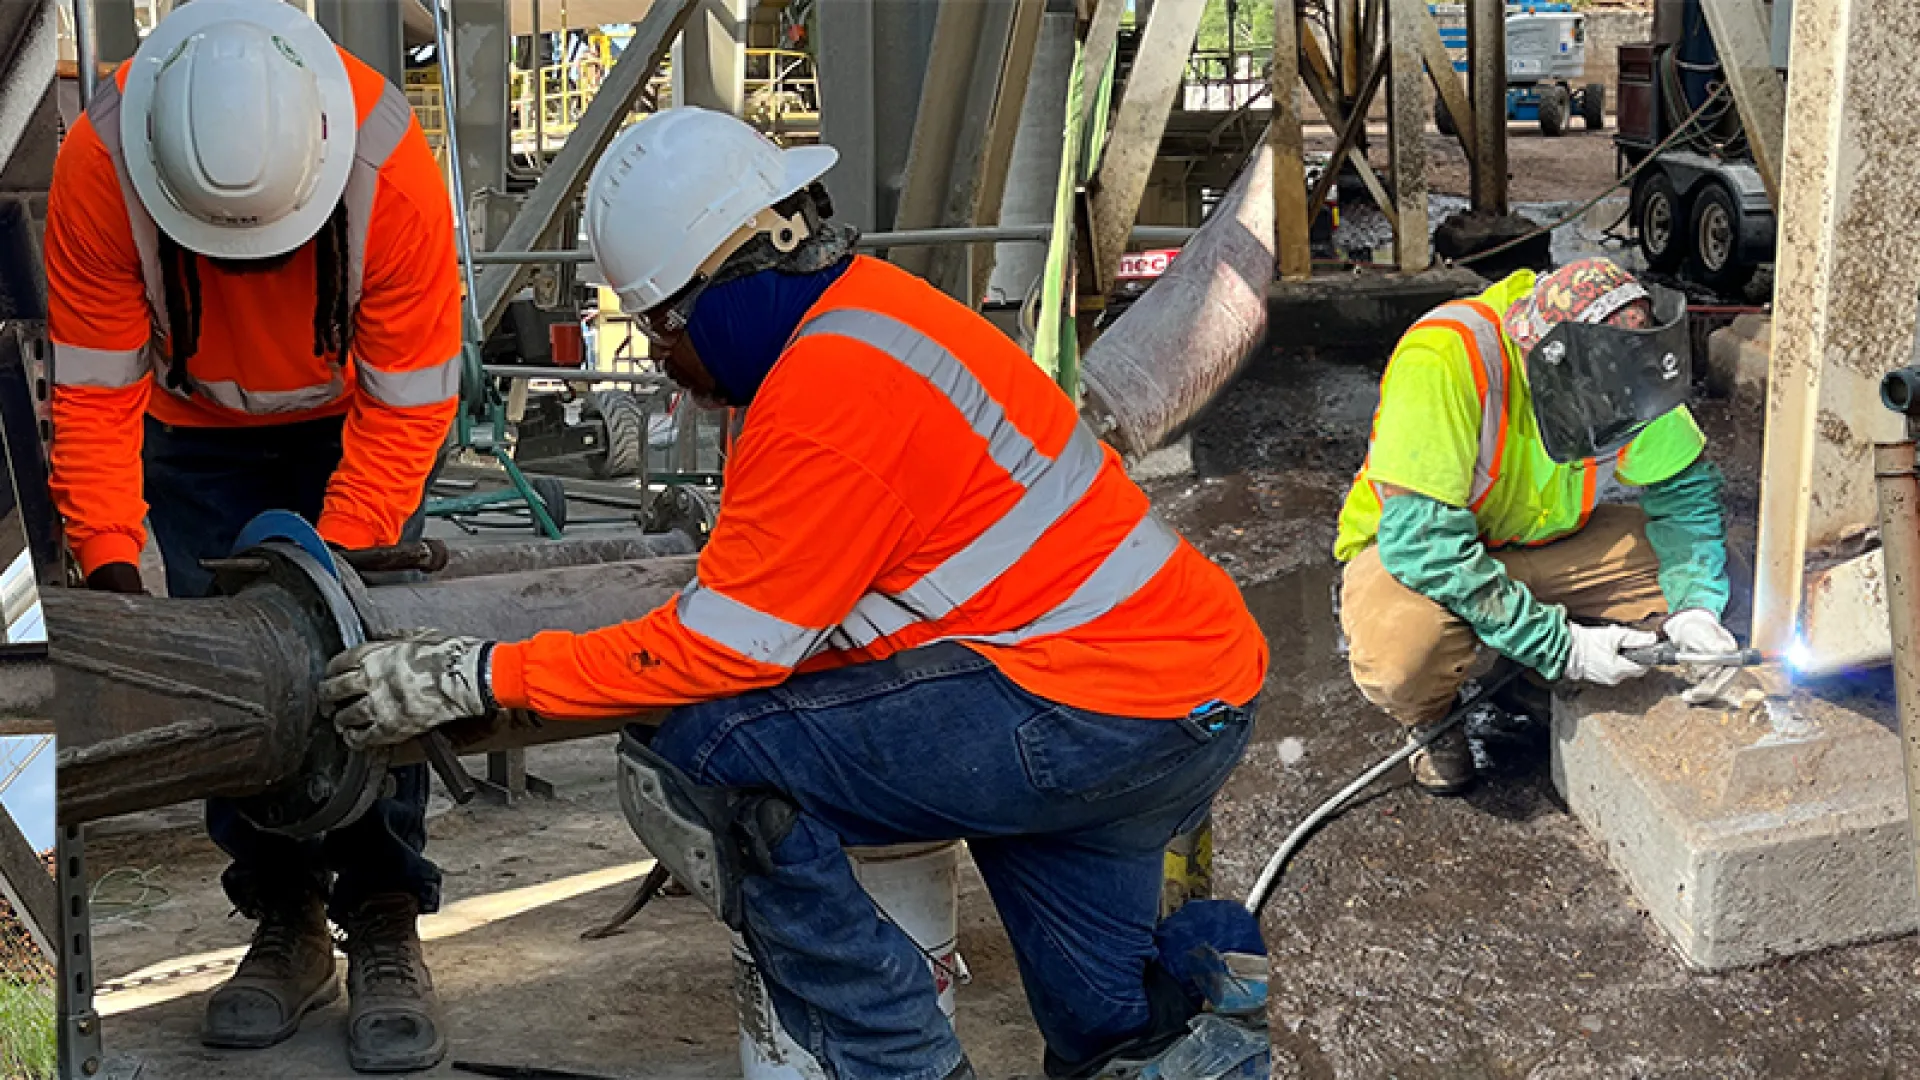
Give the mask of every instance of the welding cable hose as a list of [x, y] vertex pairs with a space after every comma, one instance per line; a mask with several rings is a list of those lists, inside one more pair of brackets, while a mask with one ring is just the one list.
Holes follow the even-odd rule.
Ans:
[[1327, 820], [1342, 810], [1358, 795], [1382, 776], [1460, 724], [1485, 700], [1508, 685], [1527, 669], [1505, 660], [1477, 691], [1440, 721], [1411, 733], [1407, 743], [1366, 770], [1333, 796], [1318, 806], [1294, 829], [1270, 857], [1243, 905], [1256, 917], [1260, 915], [1288, 862], [1309, 837]]

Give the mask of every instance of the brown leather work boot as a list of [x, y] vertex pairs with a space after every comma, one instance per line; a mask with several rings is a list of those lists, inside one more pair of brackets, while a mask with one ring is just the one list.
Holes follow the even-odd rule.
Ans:
[[1474, 758], [1463, 726], [1456, 725], [1429, 745], [1413, 754], [1409, 762], [1415, 784], [1429, 794], [1445, 796], [1462, 794], [1472, 786], [1477, 776]]
[[345, 918], [350, 1006], [348, 1025], [348, 1060], [356, 1071], [373, 1073], [406, 1072], [430, 1068], [444, 1057], [447, 1047], [440, 1008], [424, 958], [416, 927], [419, 908], [415, 898], [404, 893], [371, 896]]
[[250, 947], [233, 977], [213, 994], [208, 1002], [201, 1042], [212, 1048], [253, 1049], [271, 1046], [293, 1035], [305, 1013], [334, 1001], [338, 996], [333, 947], [323, 903], [319, 896], [308, 896], [262, 909]]

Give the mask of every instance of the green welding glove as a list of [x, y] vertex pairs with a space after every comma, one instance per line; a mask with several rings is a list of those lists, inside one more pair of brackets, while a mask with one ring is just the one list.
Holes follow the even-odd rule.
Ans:
[[333, 658], [320, 688], [323, 714], [331, 716], [344, 741], [355, 750], [401, 743], [454, 720], [485, 715], [498, 709], [489, 690], [487, 661], [494, 643], [476, 638], [443, 635], [432, 631], [413, 630], [395, 639], [364, 643]]
[[1670, 612], [1700, 609], [1718, 619], [1724, 612], [1731, 592], [1728, 579], [1724, 516], [1720, 498], [1723, 480], [1718, 469], [1702, 455], [1670, 479], [1645, 486], [1640, 495], [1640, 505], [1647, 517], [1646, 534], [1660, 564], [1659, 581]]
[[1543, 603], [1523, 584], [1512, 579], [1480, 540], [1473, 512], [1415, 494], [1398, 494], [1384, 501], [1377, 542], [1383, 567], [1401, 584], [1429, 598], [1465, 621], [1483, 643], [1554, 681], [1562, 676], [1570, 654], [1570, 626], [1563, 607]]

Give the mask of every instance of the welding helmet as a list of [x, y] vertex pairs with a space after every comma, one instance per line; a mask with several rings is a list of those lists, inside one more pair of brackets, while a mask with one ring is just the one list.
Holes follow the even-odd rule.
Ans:
[[1526, 352], [1526, 369], [1537, 427], [1549, 457], [1562, 464], [1613, 455], [1625, 447], [1653, 421], [1686, 403], [1691, 387], [1690, 339], [1685, 296], [1660, 286], [1643, 285], [1654, 312], [1650, 327], [1630, 328], [1602, 322], [1559, 321]]
[[127, 173], [140, 202], [162, 231], [187, 250], [218, 258], [257, 259], [285, 254], [311, 239], [332, 214], [347, 185], [357, 141], [356, 110], [349, 73], [331, 40], [314, 21], [290, 4], [235, 0], [197, 0], [168, 14], [138, 47], [125, 82], [121, 127]]

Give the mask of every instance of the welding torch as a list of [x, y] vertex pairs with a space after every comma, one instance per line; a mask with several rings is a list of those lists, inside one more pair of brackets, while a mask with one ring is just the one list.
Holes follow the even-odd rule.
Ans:
[[1623, 649], [1620, 654], [1626, 660], [1644, 667], [1698, 666], [1707, 667], [1744, 667], [1760, 665], [1767, 662], [1760, 649], [1748, 648], [1726, 653], [1699, 653], [1683, 651], [1672, 641], [1663, 641], [1656, 645]]

